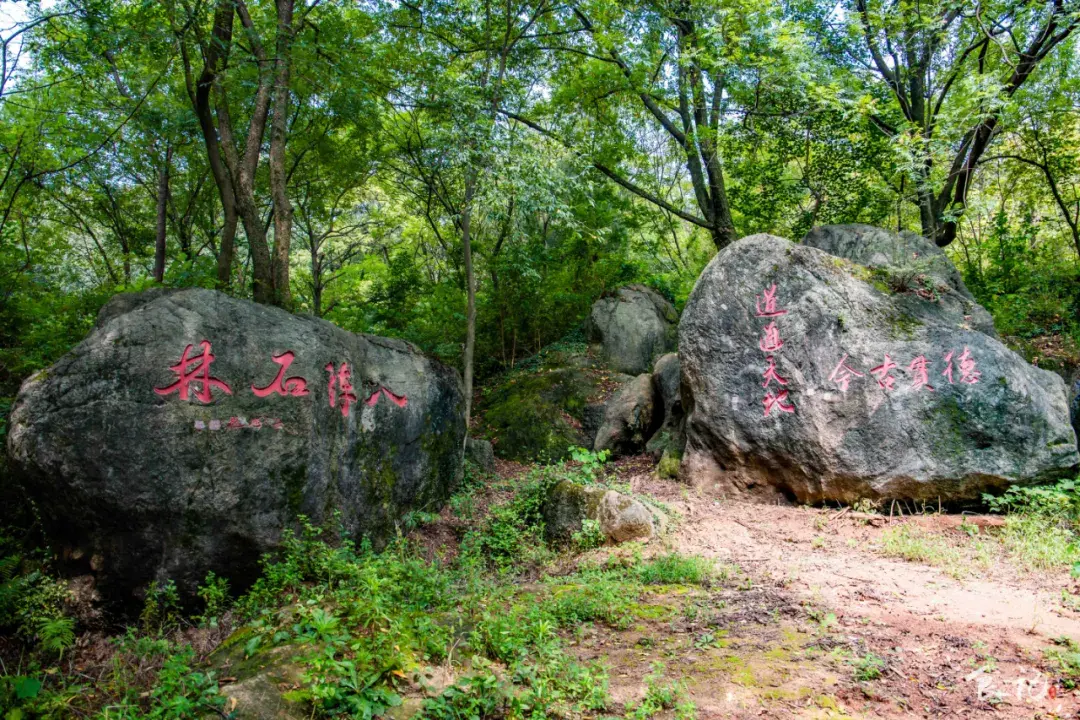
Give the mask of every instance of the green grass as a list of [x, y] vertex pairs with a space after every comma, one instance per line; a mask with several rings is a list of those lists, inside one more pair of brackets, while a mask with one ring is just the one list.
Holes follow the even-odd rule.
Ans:
[[673, 554], [666, 554], [639, 565], [634, 570], [635, 575], [642, 583], [668, 585], [706, 585], [717, 576], [716, 564], [706, 558]]
[[879, 551], [886, 556], [939, 567], [950, 576], [959, 579], [989, 568], [998, 557], [994, 541], [985, 539], [966, 539], [960, 542], [940, 534], [925, 530], [913, 524], [905, 523], [897, 527], [888, 529], [882, 533], [879, 543]]
[[1002, 539], [1005, 550], [1011, 558], [1024, 568], [1035, 570], [1051, 570], [1063, 567], [1071, 567], [1080, 561], [1080, 550], [1077, 533], [1065, 523], [1059, 519], [1038, 514], [1021, 513], [1007, 517]]
[[872, 653], [867, 653], [854, 662], [854, 676], [856, 681], [861, 682], [868, 682], [880, 679], [887, 665], [884, 659]]
[[960, 562], [961, 556], [957, 548], [945, 540], [942, 536], [931, 533], [911, 524], [903, 524], [898, 527], [889, 529], [882, 533], [880, 541], [881, 550], [886, 556], [900, 558], [908, 561], [941, 566], [945, 566]]
[[1069, 638], [1063, 636], [1054, 640], [1057, 646], [1045, 650], [1044, 654], [1048, 662], [1054, 667], [1061, 678], [1062, 683], [1066, 689], [1073, 689], [1080, 686], [1080, 646]]

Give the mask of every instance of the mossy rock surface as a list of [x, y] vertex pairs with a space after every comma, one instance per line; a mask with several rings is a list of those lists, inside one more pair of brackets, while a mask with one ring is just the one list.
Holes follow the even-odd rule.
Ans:
[[546, 537], [549, 541], [562, 544], [572, 542], [574, 534], [582, 531], [585, 519], [595, 520], [599, 523], [601, 532], [611, 541], [618, 543], [630, 540], [647, 540], [662, 531], [667, 522], [662, 515], [635, 498], [599, 486], [583, 485], [564, 479], [549, 490], [542, 509]]
[[547, 354], [535, 366], [517, 370], [502, 376], [482, 394], [477, 408], [483, 436], [492, 441], [497, 456], [508, 460], [554, 462], [567, 458], [571, 446], [591, 446], [592, 440], [587, 429], [590, 407], [607, 399], [628, 377], [603, 369], [582, 346], [576, 352], [563, 349]]
[[221, 686], [220, 692], [226, 699], [226, 708], [235, 720], [298, 720], [309, 717], [310, 710], [304, 701], [290, 697], [282, 688], [297, 685], [304, 681], [300, 658], [303, 654], [311, 651], [311, 647], [292, 644], [274, 646], [265, 639], [249, 656], [245, 648], [254, 635], [254, 630], [245, 627], [234, 632], [210, 657], [210, 662], [220, 676], [234, 678]]

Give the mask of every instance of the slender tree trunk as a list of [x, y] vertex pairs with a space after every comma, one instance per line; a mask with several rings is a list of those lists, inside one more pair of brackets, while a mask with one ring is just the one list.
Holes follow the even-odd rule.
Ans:
[[235, 236], [238, 222], [238, 218], [230, 184], [228, 194], [229, 204], [223, 207], [224, 223], [222, 228], [219, 251], [217, 255], [217, 287], [223, 291], [231, 285], [231, 270], [235, 254]]
[[322, 274], [322, 264], [319, 255], [319, 247], [320, 243], [313, 231], [311, 229], [310, 224], [306, 224], [308, 239], [308, 247], [310, 254], [310, 268], [312, 279], [312, 292], [313, 310], [316, 317], [322, 317], [322, 295], [323, 291]]
[[275, 66], [275, 80], [270, 145], [270, 178], [273, 203], [274, 241], [272, 261], [275, 304], [288, 309], [292, 306], [290, 286], [289, 259], [293, 218], [293, 208], [287, 194], [287, 178], [285, 164], [286, 137], [288, 114], [290, 70], [290, 53], [292, 41], [294, 0], [276, 0], [278, 19]]
[[167, 224], [167, 213], [169, 194], [169, 179], [172, 150], [171, 146], [167, 148], [164, 161], [159, 171], [157, 196], [155, 258], [153, 274], [157, 283], [164, 283], [166, 256]]
[[466, 178], [464, 200], [462, 209], [461, 230], [467, 290], [466, 338], [463, 361], [464, 369], [465, 419], [467, 434], [471, 418], [473, 394], [473, 370], [475, 347], [476, 319], [476, 289], [472, 257], [471, 236], [471, 210], [476, 188], [476, 176], [471, 171]]
[[244, 192], [238, 196], [238, 210], [248, 243], [251, 262], [253, 297], [255, 302], [263, 304], [273, 304], [274, 298], [273, 280], [271, 270], [271, 257], [268, 249], [267, 238], [262, 219], [252, 193]]

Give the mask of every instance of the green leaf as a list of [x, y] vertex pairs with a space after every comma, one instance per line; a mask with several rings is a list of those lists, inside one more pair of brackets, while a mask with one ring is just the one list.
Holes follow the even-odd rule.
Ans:
[[14, 685], [17, 698], [21, 700], [37, 698], [43, 684], [38, 679], [24, 676], [16, 678]]

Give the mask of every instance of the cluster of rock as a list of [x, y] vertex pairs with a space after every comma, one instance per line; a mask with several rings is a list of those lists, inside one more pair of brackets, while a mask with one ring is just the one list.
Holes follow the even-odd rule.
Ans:
[[[486, 390], [478, 408], [486, 434], [495, 439], [495, 453], [508, 460], [549, 462], [565, 459], [571, 446], [610, 451], [615, 456], [640, 453], [667, 423], [678, 400], [678, 360], [674, 353], [677, 337], [677, 313], [672, 303], [647, 287], [631, 284], [596, 300], [584, 327], [589, 344], [552, 345], [532, 359], [529, 371], [507, 374]], [[666, 384], [661, 384], [659, 373], [663, 373]], [[657, 457], [665, 450], [659, 446]]]
[[673, 305], [653, 290], [639, 285], [631, 285], [594, 303], [587, 325], [588, 336], [597, 346], [600, 356], [625, 372], [637, 372], [637, 376], [627, 380], [605, 403], [594, 411], [599, 422], [591, 441], [594, 451], [607, 450], [615, 457], [648, 451], [664, 461], [665, 474], [676, 472], [682, 448], [680, 428], [682, 417], [679, 360], [674, 350], [678, 317]]
[[94, 575], [100, 596], [116, 604], [132, 603], [152, 581], [172, 579], [183, 593], [192, 593], [210, 570], [227, 578], [238, 591], [258, 576], [260, 556], [276, 548], [284, 531], [302, 514], [317, 524], [341, 522], [348, 534], [371, 537], [377, 545], [392, 535], [397, 520], [409, 510], [439, 507], [460, 477], [465, 435], [462, 388], [456, 372], [430, 359], [409, 343], [347, 332], [327, 322], [236, 299], [213, 291], [199, 289], [118, 296], [103, 309], [93, 332], [57, 364], [25, 381], [11, 414], [7, 447], [27, 491], [36, 498], [47, 530], [72, 565]]
[[984, 492], [1070, 473], [1079, 460], [1062, 378], [1031, 365], [998, 341], [988, 314], [973, 299], [942, 250], [916, 236], [892, 234], [860, 225], [817, 229], [801, 245], [770, 235], [747, 236], [719, 253], [700, 276], [683, 313], [679, 335], [686, 436], [683, 472], [697, 480], [742, 490], [758, 489], [808, 502], [892, 497], [950, 501], [977, 499]]

